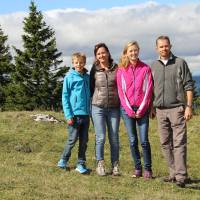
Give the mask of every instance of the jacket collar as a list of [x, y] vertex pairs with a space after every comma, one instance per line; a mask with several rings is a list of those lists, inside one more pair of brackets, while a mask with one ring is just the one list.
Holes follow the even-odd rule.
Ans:
[[[110, 72], [111, 71], [116, 70], [114, 69], [118, 66], [117, 65], [116, 63], [112, 63], [108, 68]], [[105, 71], [105, 69], [101, 68], [100, 65], [97, 65], [93, 64], [94, 67], [95, 65], [96, 70], [99, 71]]]
[[[168, 59], [169, 60], [173, 60], [175, 57], [173, 53], [171, 51]], [[158, 60], [161, 61], [162, 61], [159, 55]]]
[[83, 75], [87, 73], [89, 71], [85, 68], [83, 68], [83, 73], [82, 74], [76, 71], [74, 67], [73, 67], [71, 71], [76, 74]]

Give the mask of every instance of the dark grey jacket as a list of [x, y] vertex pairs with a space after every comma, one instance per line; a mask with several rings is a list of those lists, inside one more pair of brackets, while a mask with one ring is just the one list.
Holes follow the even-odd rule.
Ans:
[[181, 105], [185, 105], [185, 92], [188, 91], [192, 91], [194, 86], [194, 85], [190, 71], [186, 62], [182, 59], [171, 54], [170, 58], [167, 63], [166, 65], [160, 60], [156, 60], [152, 65], [152, 71], [154, 83], [154, 106], [156, 107], [167, 108], [171, 108], [176, 107]]
[[118, 90], [117, 92], [116, 74], [117, 66], [118, 65], [114, 64], [108, 69], [110, 70], [106, 71], [99, 66], [93, 65], [93, 66], [90, 73], [90, 90], [92, 98], [92, 105], [95, 105], [101, 107], [109, 107], [113, 108], [115, 107], [119, 107], [120, 103], [119, 104]]

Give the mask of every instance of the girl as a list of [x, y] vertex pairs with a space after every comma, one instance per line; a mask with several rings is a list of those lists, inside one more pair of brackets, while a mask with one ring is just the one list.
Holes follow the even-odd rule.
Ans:
[[149, 116], [148, 110], [151, 102], [153, 85], [152, 84], [152, 76], [150, 67], [144, 63], [138, 58], [139, 54], [139, 44], [135, 41], [127, 44], [124, 49], [120, 61], [119, 67], [117, 73], [117, 81], [118, 91], [120, 99], [121, 105], [121, 112], [128, 134], [130, 145], [131, 154], [135, 164], [135, 169], [133, 177], [142, 177], [142, 170], [141, 159], [139, 150], [138, 145], [138, 138], [137, 134], [136, 123], [138, 125], [139, 129], [140, 142], [142, 147], [144, 159], [144, 178], [148, 179], [152, 178], [151, 159], [151, 151], [150, 144], [148, 138]]

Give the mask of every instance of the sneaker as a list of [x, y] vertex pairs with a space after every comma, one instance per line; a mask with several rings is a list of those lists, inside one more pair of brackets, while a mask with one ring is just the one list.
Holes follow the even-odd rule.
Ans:
[[88, 170], [84, 164], [77, 164], [76, 169], [75, 170], [81, 174], [85, 174], [89, 171]]
[[192, 182], [191, 178], [190, 177], [186, 177], [186, 179], [184, 181], [185, 184], [191, 184]]
[[152, 179], [152, 171], [148, 170], [145, 170], [144, 173], [144, 179], [148, 180], [146, 179]]
[[119, 163], [117, 162], [115, 162], [112, 169], [112, 175], [117, 176], [121, 175], [120, 174], [119, 169]]
[[140, 169], [135, 169], [135, 171], [133, 175], [132, 176], [133, 178], [137, 178], [142, 177], [142, 170]]
[[100, 160], [100, 162], [99, 160], [97, 166], [96, 171], [99, 176], [105, 176], [106, 175], [105, 168], [104, 160]]
[[176, 181], [176, 185], [181, 188], [185, 188], [185, 182], [183, 181]]
[[163, 180], [163, 182], [175, 183], [176, 182], [176, 178], [174, 177], [173, 177], [167, 176], [169, 177], [165, 177], [161, 180]]
[[66, 160], [62, 159], [61, 158], [58, 162], [57, 166], [60, 168], [65, 169], [67, 168], [67, 164]]

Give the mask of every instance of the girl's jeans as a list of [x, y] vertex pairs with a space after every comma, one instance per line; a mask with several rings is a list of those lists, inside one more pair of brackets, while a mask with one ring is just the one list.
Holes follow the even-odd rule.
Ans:
[[86, 160], [86, 153], [88, 138], [89, 120], [89, 116], [87, 115], [78, 115], [74, 117], [74, 123], [72, 126], [68, 126], [68, 138], [65, 145], [63, 153], [61, 158], [65, 160], [67, 162], [69, 159], [71, 155], [71, 151], [73, 147], [74, 147], [77, 140], [79, 139], [78, 156], [78, 163], [80, 164], [84, 164]]
[[[135, 169], [141, 170], [142, 167], [141, 162], [140, 151], [139, 153], [138, 142], [137, 129], [136, 124], [138, 125], [140, 141], [142, 148], [144, 159], [144, 166], [145, 170], [151, 171], [151, 151], [150, 144], [148, 138], [148, 137], [149, 117], [147, 112], [142, 118], [132, 118], [128, 116], [123, 108], [121, 106], [121, 111], [122, 117], [124, 121], [128, 134], [130, 146], [131, 154], [135, 164]], [[136, 112], [137, 108], [134, 107], [133, 108]]]
[[107, 125], [108, 132], [108, 136], [110, 145], [111, 157], [111, 163], [113, 164], [118, 161], [119, 161], [119, 134], [118, 136], [119, 128], [120, 116], [120, 112], [119, 108], [103, 108], [92, 105], [92, 117], [94, 125], [96, 136], [96, 157], [97, 161], [102, 160], [104, 160], [104, 147], [106, 136], [106, 127]]

